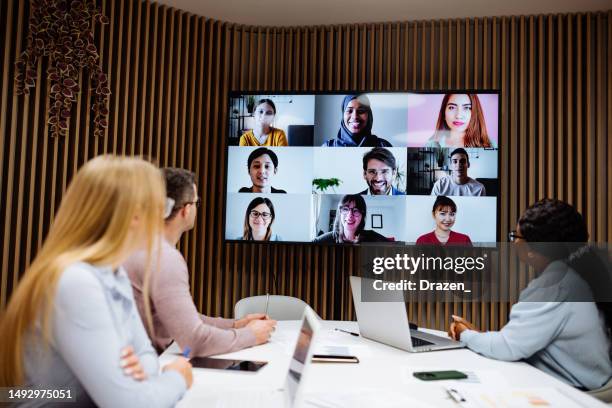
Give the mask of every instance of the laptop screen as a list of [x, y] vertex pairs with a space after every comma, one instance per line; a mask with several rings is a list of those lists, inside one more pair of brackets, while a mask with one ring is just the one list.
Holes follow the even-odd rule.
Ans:
[[306, 316], [304, 316], [292, 358], [290, 362], [287, 381], [290, 401], [293, 402], [296, 396], [298, 388], [302, 379], [302, 375], [306, 366], [310, 348], [312, 343], [313, 335], [313, 330]]

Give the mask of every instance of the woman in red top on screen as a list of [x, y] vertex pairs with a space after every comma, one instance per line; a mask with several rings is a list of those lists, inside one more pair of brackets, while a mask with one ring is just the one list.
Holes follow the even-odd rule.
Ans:
[[451, 230], [455, 222], [457, 208], [455, 202], [451, 199], [445, 196], [438, 196], [433, 204], [432, 215], [436, 225], [434, 231], [423, 235], [418, 238], [416, 242], [417, 245], [440, 245], [455, 244], [472, 246], [472, 243], [468, 235], [455, 232]]
[[489, 139], [482, 108], [477, 94], [445, 94], [441, 105], [434, 135], [428, 140], [427, 147], [447, 147], [451, 148], [462, 147], [494, 147]]

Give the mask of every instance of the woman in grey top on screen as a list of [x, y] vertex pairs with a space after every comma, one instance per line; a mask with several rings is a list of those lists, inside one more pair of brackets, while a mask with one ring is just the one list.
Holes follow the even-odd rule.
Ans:
[[431, 195], [458, 196], [486, 196], [486, 191], [484, 185], [468, 176], [468, 169], [470, 166], [469, 156], [466, 150], [462, 148], [457, 148], [451, 152], [449, 159], [451, 171], [451, 174], [443, 177], [436, 181], [432, 189]]
[[487, 129], [480, 101], [476, 94], [446, 94], [443, 99], [440, 109], [435, 132], [427, 143], [427, 147], [493, 147], [488, 135]]
[[[5, 334], [0, 344], [0, 387], [24, 386], [39, 388], [70, 390], [78, 406], [125, 407], [173, 407], [192, 384], [191, 364], [181, 357], [159, 371], [158, 357], [146, 333], [135, 304], [129, 279], [120, 264], [134, 251], [143, 248], [150, 255], [159, 243], [156, 238], [161, 233], [165, 198], [165, 190], [161, 173], [155, 166], [140, 159], [109, 156], [101, 156], [91, 160], [80, 169], [69, 186], [43, 246], [19, 283], [0, 321], [0, 333]], [[151, 324], [151, 311], [147, 304], [147, 324]]]
[[340, 128], [335, 139], [330, 139], [321, 146], [334, 147], [391, 147], [392, 145], [386, 140], [378, 137], [372, 134], [373, 118], [370, 102], [366, 95], [348, 95], [344, 97], [341, 107], [342, 113]]
[[272, 228], [275, 218], [275, 210], [271, 200], [265, 197], [255, 197], [249, 204], [246, 210], [243, 228], [243, 235], [237, 238], [238, 240], [261, 241], [281, 241], [282, 238], [272, 232]]
[[[469, 348], [487, 357], [508, 361], [524, 360], [542, 370], [576, 387], [590, 390], [600, 388], [612, 378], [612, 364], [610, 358], [610, 338], [612, 318], [612, 303], [594, 303], [593, 293], [601, 293], [601, 276], [609, 278], [609, 272], [602, 263], [584, 261], [597, 256], [590, 253], [588, 247], [576, 245], [588, 241], [588, 232], [583, 218], [571, 205], [557, 200], [545, 199], [537, 202], [526, 210], [518, 221], [517, 229], [508, 234], [519, 259], [534, 269], [536, 276], [520, 294], [518, 303], [512, 306], [508, 323], [499, 331], [479, 332], [471, 323], [456, 315], [448, 331], [451, 336], [466, 343]], [[604, 293], [609, 294], [610, 287], [609, 280], [604, 288]]]
[[272, 185], [272, 180], [278, 170], [278, 158], [275, 152], [265, 147], [261, 147], [252, 151], [247, 160], [247, 169], [252, 182], [252, 187], [243, 187], [238, 191], [241, 193], [286, 193], [286, 191], [281, 189], [275, 189]]
[[371, 230], [365, 230], [365, 225], [367, 213], [366, 203], [362, 195], [356, 194], [352, 195], [346, 195], [339, 201], [333, 226], [333, 231], [321, 235], [313, 240], [313, 242], [322, 243], [349, 243], [372, 242], [388, 242], [387, 238], [380, 234]]

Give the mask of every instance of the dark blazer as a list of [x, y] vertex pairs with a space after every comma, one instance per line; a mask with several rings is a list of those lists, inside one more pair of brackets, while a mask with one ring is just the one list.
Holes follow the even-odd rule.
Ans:
[[[242, 193], [252, 193], [252, 187], [243, 187], [237, 192]], [[280, 189], [276, 189], [273, 187], [271, 187], [271, 193], [288, 193], [284, 190]]]
[[[398, 190], [394, 187], [392, 185], [392, 195], [405, 195], [407, 194]], [[368, 189], [366, 189], [359, 193], [361, 195], [367, 195], [368, 193]]]

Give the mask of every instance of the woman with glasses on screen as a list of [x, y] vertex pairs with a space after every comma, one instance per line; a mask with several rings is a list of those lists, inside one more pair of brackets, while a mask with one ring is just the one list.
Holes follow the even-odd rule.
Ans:
[[440, 245], [455, 244], [471, 246], [472, 243], [468, 235], [462, 234], [451, 230], [455, 223], [456, 218], [457, 206], [453, 200], [445, 196], [438, 196], [435, 201], [432, 210], [432, 217], [435, 223], [435, 229], [431, 232], [420, 236], [415, 243], [418, 245]]
[[242, 236], [237, 238], [238, 240], [259, 241], [282, 241], [280, 236], [272, 232], [272, 227], [275, 217], [275, 211], [271, 200], [265, 197], [255, 197], [249, 204], [246, 210], [244, 221], [243, 234]]
[[373, 120], [373, 116], [369, 100], [366, 95], [347, 95], [343, 100], [341, 108], [342, 112], [341, 124], [336, 138], [327, 141], [321, 146], [332, 147], [391, 147], [392, 145], [386, 140], [378, 137], [372, 133]]
[[507, 361], [525, 360], [532, 365], [576, 387], [586, 390], [598, 389], [611, 380], [612, 374], [610, 340], [612, 317], [612, 304], [607, 302], [594, 302], [610, 295], [610, 271], [590, 248], [584, 245], [589, 238], [584, 218], [570, 204], [557, 200], [543, 199], [529, 207], [519, 219], [516, 230], [508, 234], [518, 258], [533, 269], [536, 276], [520, 294], [518, 302], [512, 306], [508, 323], [499, 331], [479, 332], [473, 324], [455, 315], [449, 329], [450, 336], [465, 343], [471, 349], [487, 357]]
[[242, 146], [288, 146], [288, 142], [285, 134], [283, 130], [272, 127], [276, 113], [276, 108], [274, 102], [269, 99], [262, 99], [257, 102], [253, 113], [254, 119], [254, 128], [244, 133], [240, 138], [239, 145]]
[[446, 94], [443, 99], [441, 105], [434, 135], [430, 138], [427, 144], [428, 147], [448, 147], [452, 148], [461, 147], [493, 147], [488, 135], [482, 108], [477, 94]]
[[[147, 335], [137, 309], [128, 277], [121, 265], [133, 251], [144, 249], [150, 264], [151, 255], [159, 245], [157, 238], [162, 231], [165, 196], [164, 182], [160, 170], [141, 159], [109, 156], [100, 156], [89, 161], [77, 173], [66, 192], [44, 244], [22, 278], [0, 320], [0, 332], [3, 336], [0, 346], [0, 387], [25, 386], [69, 391], [79, 406], [122, 407], [169, 407], [175, 405], [192, 383], [191, 364], [184, 358], [180, 357], [159, 371], [158, 357]], [[148, 303], [145, 307], [147, 324], [152, 325], [151, 311]], [[149, 282], [149, 270], [145, 274], [145, 282]], [[147, 300], [148, 284], [144, 289]]]
[[364, 230], [365, 226], [367, 211], [366, 204], [364, 198], [358, 194], [346, 195], [339, 201], [333, 226], [333, 231], [321, 235], [313, 240], [313, 242], [320, 243], [349, 243], [372, 242], [388, 242], [387, 238], [380, 234], [371, 230]]

